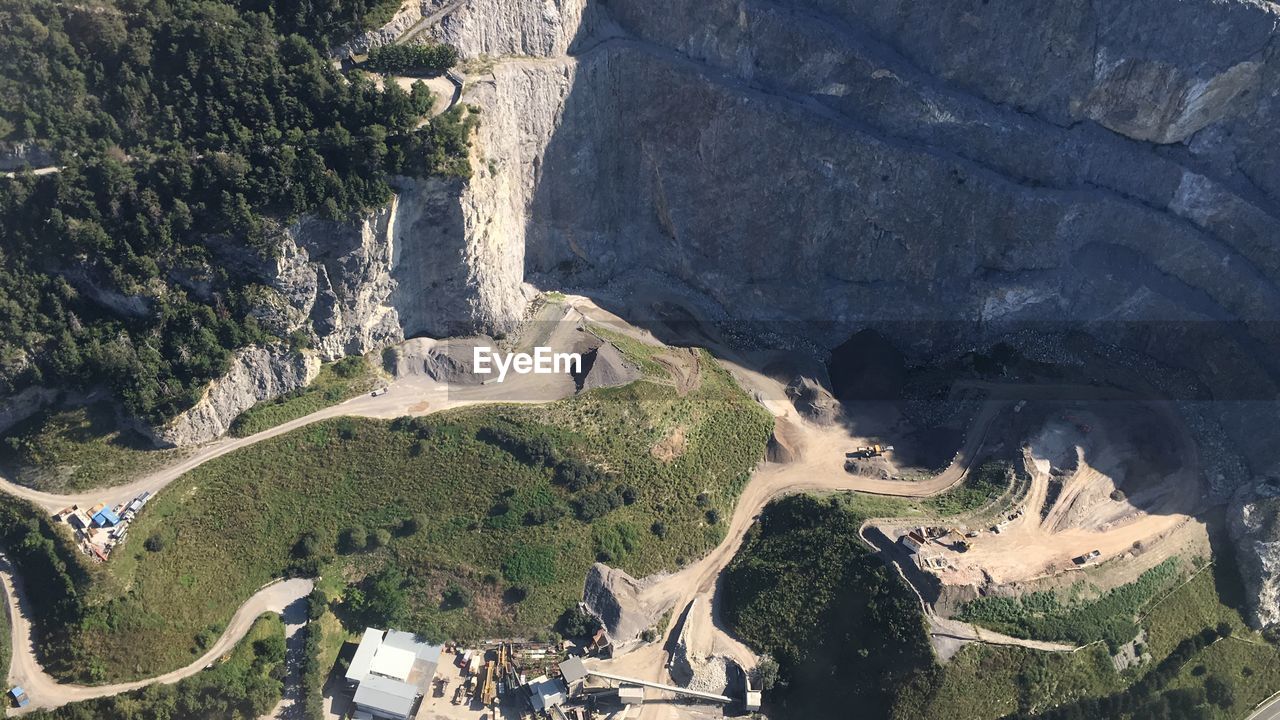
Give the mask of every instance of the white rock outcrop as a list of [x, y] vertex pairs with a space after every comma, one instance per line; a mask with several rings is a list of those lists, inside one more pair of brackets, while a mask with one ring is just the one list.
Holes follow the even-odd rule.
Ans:
[[1228, 513], [1231, 535], [1236, 544], [1236, 552], [1242, 578], [1250, 600], [1250, 622], [1258, 628], [1280, 624], [1280, 485], [1273, 480], [1260, 482], [1255, 487], [1242, 490], [1231, 504]]
[[564, 55], [577, 37], [582, 26], [588, 0], [523, 0], [515, 2], [508, 0], [466, 0], [457, 4], [457, 9], [445, 15], [431, 33], [435, 39], [458, 48], [463, 57], [537, 56], [543, 57]]
[[212, 382], [196, 405], [154, 432], [158, 441], [166, 445], [189, 446], [215, 439], [224, 434], [238, 415], [259, 402], [276, 397], [309, 384], [319, 371], [321, 361], [315, 354], [295, 352], [283, 346], [269, 347], [248, 347], [237, 352], [229, 370], [224, 376]]

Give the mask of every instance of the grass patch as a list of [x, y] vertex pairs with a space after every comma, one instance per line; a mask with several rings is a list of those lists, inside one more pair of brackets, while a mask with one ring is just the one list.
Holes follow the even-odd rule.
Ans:
[[1147, 630], [1146, 649], [1152, 660], [1121, 672], [1115, 671], [1105, 646], [1098, 643], [1076, 653], [1046, 653], [1017, 648], [970, 645], [932, 676], [920, 676], [909, 684], [893, 714], [893, 718], [955, 718], [959, 720], [992, 720], [996, 718], [1117, 718], [1121, 720], [1158, 717], [1232, 718], [1246, 717], [1253, 705], [1280, 689], [1280, 650], [1247, 628], [1235, 604], [1244, 594], [1230, 558], [1225, 558], [1148, 603], [1141, 623]]
[[916, 676], [900, 694], [900, 699], [891, 716], [897, 720], [920, 718], [956, 720], [992, 720], [1012, 715], [1022, 711], [1032, 713], [1082, 698], [1094, 697], [1122, 689], [1125, 679], [1115, 672], [1106, 649], [1098, 644], [1077, 653], [1050, 653], [1015, 647], [969, 645], [933, 673]]
[[590, 324], [586, 327], [591, 333], [614, 346], [625, 357], [638, 365], [645, 377], [653, 379], [667, 379], [669, 375], [665, 368], [653, 358], [668, 350], [664, 348], [647, 344], [623, 333], [612, 330], [597, 324]]
[[[1093, 599], [1081, 600], [1064, 600], [1059, 593], [1052, 591], [1031, 592], [1017, 597], [984, 597], [965, 604], [959, 618], [1011, 635], [1040, 640], [1067, 642], [1082, 645], [1102, 640], [1114, 652], [1138, 634], [1137, 617], [1145, 606], [1177, 581], [1179, 574], [1178, 561], [1171, 558], [1145, 572], [1135, 581], [1108, 591]], [[1079, 582], [1074, 590], [1077, 595], [1085, 589]]]
[[112, 405], [105, 401], [74, 409], [40, 412], [11, 428], [0, 440], [0, 463], [15, 482], [43, 491], [61, 493], [122, 484], [180, 458], [183, 451], [174, 449], [156, 450], [145, 437], [135, 431], [121, 428]]
[[1011, 486], [1013, 469], [1009, 463], [1002, 461], [993, 461], [984, 464], [968, 473], [961, 484], [939, 495], [925, 499], [923, 504], [933, 512], [943, 515], [956, 515], [978, 510], [993, 502], [1004, 494]]
[[281, 699], [286, 644], [283, 623], [277, 614], [265, 614], [257, 619], [244, 639], [226, 656], [207, 669], [174, 685], [153, 685], [144, 689], [109, 697], [69, 704], [55, 710], [36, 712], [29, 716], [35, 720], [81, 720], [85, 718], [182, 718], [194, 720], [252, 719], [266, 715]]
[[[627, 549], [620, 565], [636, 576], [675, 567], [714, 548], [723, 536], [723, 525], [709, 522], [710, 509], [727, 513], [763, 453], [772, 419], [709, 360], [698, 390], [681, 397], [670, 386], [647, 382], [596, 391], [544, 406], [521, 405], [468, 408], [406, 421], [341, 418], [308, 426], [211, 461], [176, 481], [135, 520], [129, 544], [114, 554], [106, 579], [92, 587], [91, 606], [74, 634], [81, 663], [104, 668], [108, 679], [147, 676], [183, 665], [199, 654], [201, 639], [215, 632], [259, 586], [295, 566], [316, 570], [317, 555], [332, 558], [326, 577], [344, 577], [344, 587], [385, 568], [400, 569], [408, 606], [402, 626], [436, 639], [531, 633], [549, 627], [565, 608], [579, 598], [585, 573], [606, 542]], [[589, 485], [573, 491], [561, 481], [554, 459], [518, 456], [527, 447], [540, 451], [545, 442], [557, 458], [570, 458], [602, 471], [587, 477]], [[658, 463], [647, 451], [677, 423], [689, 428], [687, 453], [672, 463]], [[603, 514], [589, 523], [580, 519], [587, 496], [608, 495]], [[525, 515], [549, 501], [563, 505], [567, 513], [530, 522]], [[146, 551], [141, 540], [158, 533], [167, 538], [159, 552]], [[441, 601], [452, 584], [469, 600], [461, 606]], [[595, 531], [594, 523], [632, 526], [633, 531]], [[664, 524], [663, 535], [649, 530], [657, 520]], [[345, 600], [333, 593], [337, 611]]]
[[1205, 628], [1218, 627], [1225, 623], [1231, 630], [1231, 636], [1212, 644], [1184, 666], [1168, 687], [1188, 690], [1204, 687], [1210, 677], [1217, 677], [1229, 687], [1234, 700], [1224, 708], [1212, 703], [1206, 708], [1207, 718], [1238, 718], [1248, 714], [1248, 710], [1280, 689], [1280, 648], [1268, 643], [1249, 629], [1236, 608], [1245, 595], [1231, 557], [1223, 557], [1153, 606], [1144, 623], [1148, 630], [1148, 648], [1157, 657], [1167, 656], [1186, 638]]
[[312, 383], [305, 387], [271, 400], [259, 403], [237, 416], [230, 426], [229, 433], [236, 437], [246, 437], [318, 411], [371, 390], [380, 382], [380, 377], [367, 358], [360, 356], [350, 356], [340, 361], [323, 366]]
[[927, 514], [918, 501], [907, 498], [864, 494], [855, 492], [844, 492], [832, 495], [843, 508], [863, 519], [884, 518], [899, 518], [922, 517]]

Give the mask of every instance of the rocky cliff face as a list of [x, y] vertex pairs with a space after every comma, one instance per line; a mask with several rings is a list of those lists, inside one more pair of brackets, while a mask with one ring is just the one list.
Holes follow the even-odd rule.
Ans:
[[422, 3], [417, 16], [437, 19], [426, 33], [458, 47], [472, 62], [464, 99], [484, 110], [469, 182], [407, 182], [395, 205], [353, 227], [303, 223], [273, 285], [284, 300], [277, 308], [285, 325], [310, 322], [323, 355], [333, 357], [411, 335], [505, 330], [519, 320], [533, 285], [575, 288], [636, 317], [635, 289], [643, 283], [678, 288], [714, 316], [767, 323], [770, 329], [833, 347], [862, 327], [877, 326], [915, 360], [977, 347], [1028, 326], [1044, 333], [1082, 331], [1193, 377], [1181, 396], [1236, 446], [1246, 463], [1220, 485], [1228, 489], [1280, 471], [1280, 448], [1270, 429], [1280, 391], [1276, 318], [1280, 304], [1280, 125], [1280, 63], [1276, 5], [1255, 0], [1022, 3], [1015, 0], [966, 0], [943, 4], [898, 0], [457, 0]]
[[1251, 600], [1252, 620], [1256, 626], [1280, 625], [1280, 484], [1273, 480], [1242, 491], [1231, 508], [1230, 523], [1232, 536], [1239, 550], [1238, 557], [1243, 578]]
[[[468, 187], [467, 210], [500, 225], [492, 256], [474, 253], [472, 268], [499, 262], [492, 313], [519, 312], [515, 289], [525, 274], [539, 282], [612, 289], [644, 272], [687, 285], [738, 318], [833, 321], [828, 341], [868, 323], [957, 323], [997, 329], [1019, 322], [1072, 320], [1118, 336], [1138, 324], [1206, 321], [1230, 327], [1234, 348], [1275, 339], [1267, 321], [1279, 298], [1273, 279], [1280, 267], [1274, 195], [1280, 176], [1263, 151], [1275, 133], [1265, 114], [1276, 93], [1266, 6], [1227, 2], [1206, 7], [1222, 30], [1208, 33], [1176, 2], [1157, 2], [1107, 9], [1081, 2], [1058, 4], [1047, 20], [1006, 3], [963, 3], [941, 11], [911, 3], [613, 1], [584, 7], [520, 2], [503, 14], [476, 0], [445, 16], [436, 32], [471, 55], [531, 52], [535, 57], [504, 60], [470, 79], [466, 100], [486, 108], [478, 153], [488, 164]], [[1201, 367], [1213, 361], [1239, 363], [1253, 396], [1274, 396], [1273, 368], [1238, 358], [1186, 328], [1154, 338], [1166, 358], [1190, 352]], [[945, 337], [901, 337], [927, 349]]]
[[215, 439], [227, 431], [235, 417], [258, 402], [279, 396], [310, 383], [319, 371], [321, 361], [312, 353], [299, 354], [283, 347], [264, 348], [250, 347], [238, 351], [227, 374], [210, 385], [199, 402], [194, 407], [155, 431], [156, 439], [165, 445], [188, 446]]
[[[1280, 85], [1276, 5], [1246, 0], [1194, 3], [1158, 0], [1103, 4], [1077, 0], [1034, 7], [1011, 0], [973, 0], [940, 6], [906, 0], [612, 0], [586, 3], [461, 1], [432, 31], [471, 57], [513, 55], [470, 77], [466, 100], [483, 106], [485, 121], [478, 144], [479, 174], [464, 192], [471, 237], [491, 222], [484, 251], [468, 254], [468, 291], [492, 324], [515, 317], [521, 281], [577, 289], [636, 312], [632, 289], [655, 280], [689, 293], [719, 317], [760, 321], [833, 347], [861, 327], [879, 327], [915, 360], [967, 349], [1030, 326], [1044, 333], [1082, 331], [1194, 378], [1174, 394], [1203, 422], [1219, 428], [1245, 459], [1230, 478], [1212, 478], [1222, 493], [1280, 469], [1280, 450], [1270, 430], [1280, 379], [1275, 318], [1280, 306], [1280, 164], [1275, 153]], [[1274, 562], [1249, 569], [1264, 584], [1275, 577]]]

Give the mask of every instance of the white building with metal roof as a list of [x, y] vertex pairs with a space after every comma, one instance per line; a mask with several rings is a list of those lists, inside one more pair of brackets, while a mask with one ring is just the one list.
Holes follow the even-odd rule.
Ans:
[[388, 720], [411, 720], [419, 699], [426, 694], [435, 675], [442, 649], [439, 645], [421, 642], [411, 633], [395, 630], [384, 631], [376, 628], [367, 628], [346, 672], [346, 680], [355, 687], [354, 702], [357, 711], [373, 717]]
[[357, 688], [354, 698], [354, 703], [357, 709], [368, 713], [376, 718], [384, 718], [388, 720], [410, 720], [413, 716], [418, 699], [422, 695], [417, 687], [402, 681], [370, 674]]

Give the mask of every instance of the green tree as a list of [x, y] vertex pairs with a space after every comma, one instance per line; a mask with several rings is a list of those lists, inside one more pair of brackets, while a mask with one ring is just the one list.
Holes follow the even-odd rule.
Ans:
[[352, 613], [359, 625], [385, 627], [399, 624], [407, 617], [408, 601], [405, 589], [405, 578], [399, 570], [394, 568], [386, 568], [368, 577], [359, 587], [359, 592], [347, 594], [352, 606]]

